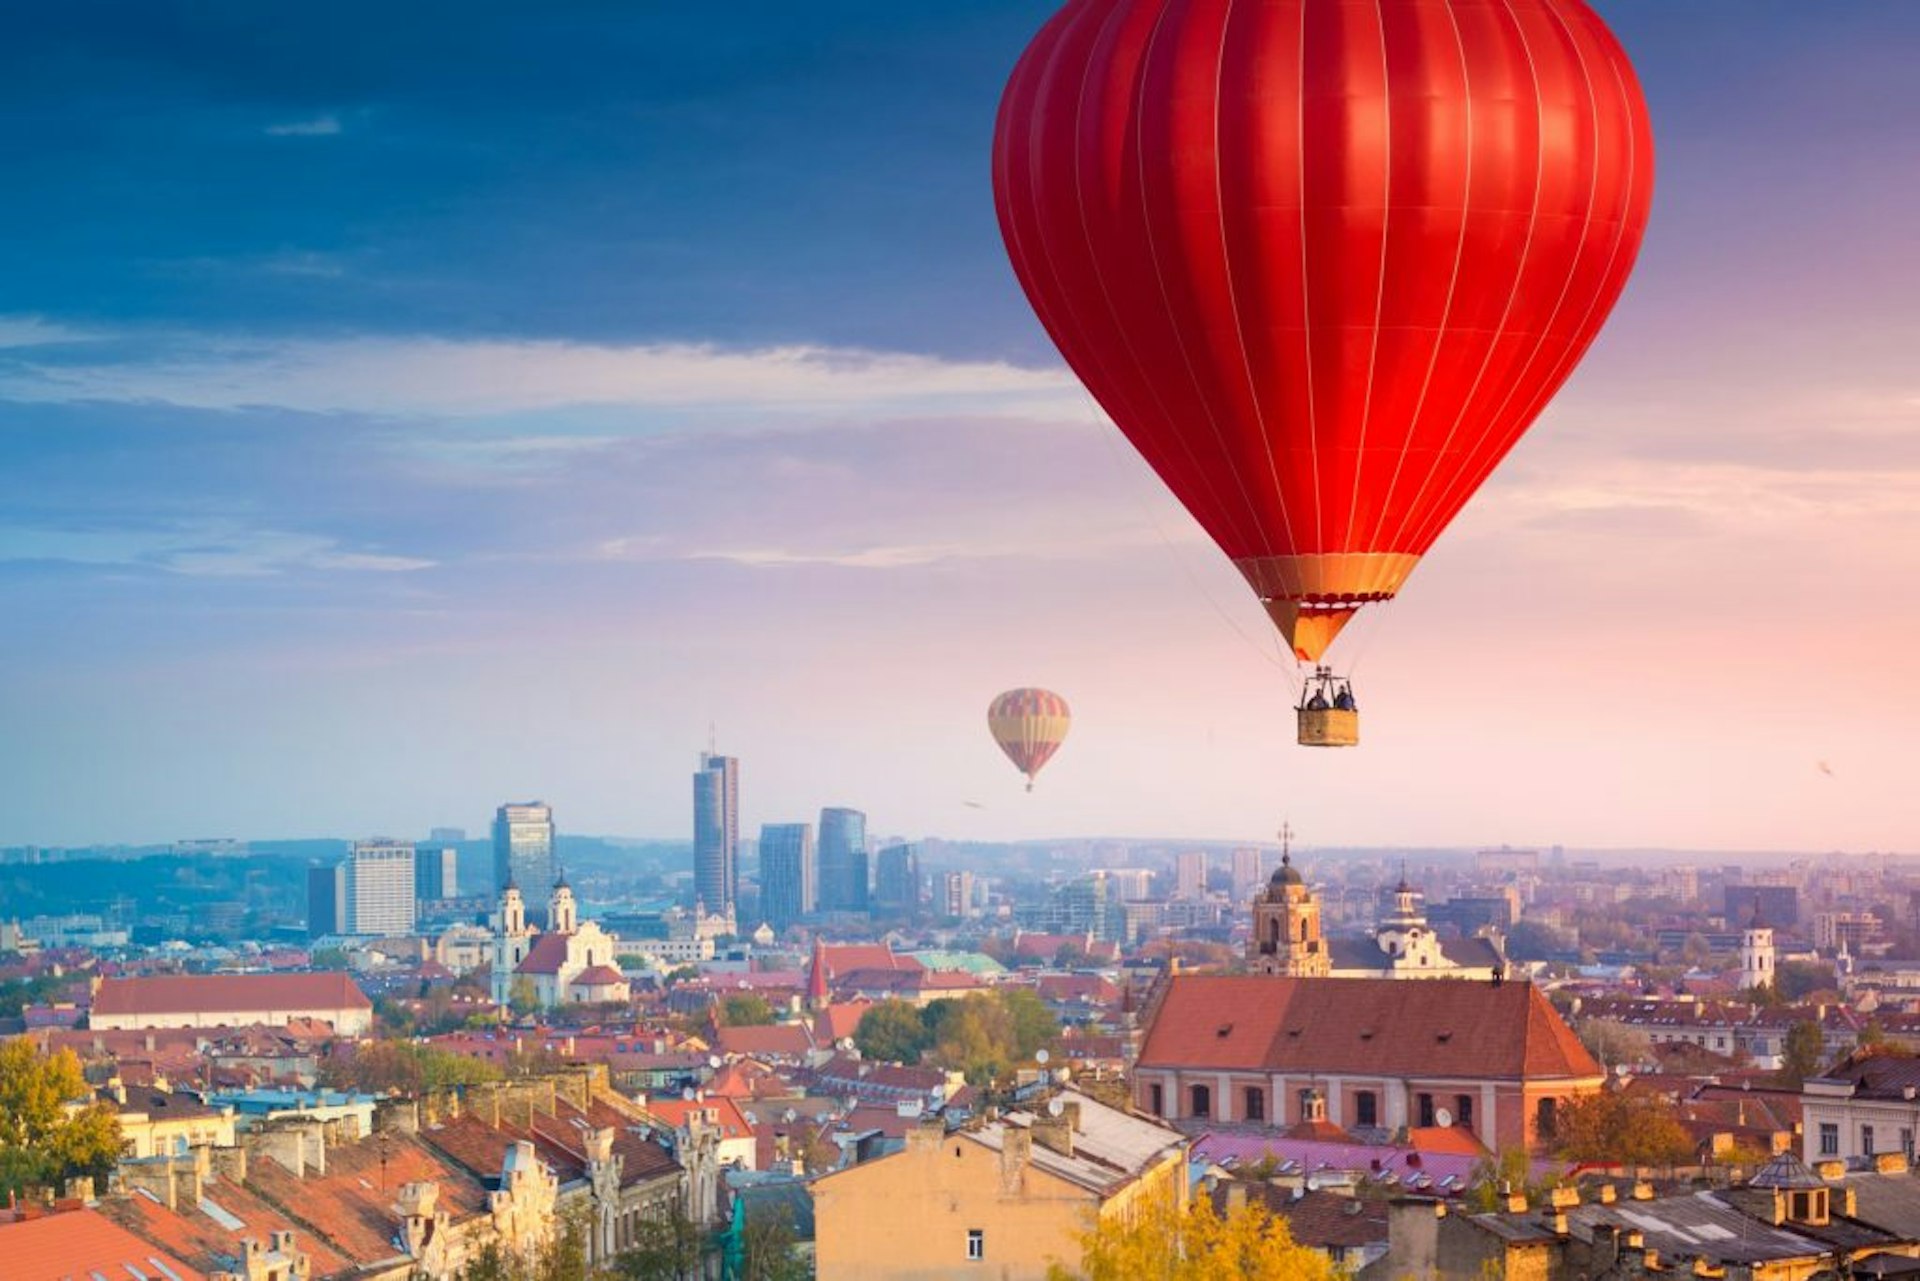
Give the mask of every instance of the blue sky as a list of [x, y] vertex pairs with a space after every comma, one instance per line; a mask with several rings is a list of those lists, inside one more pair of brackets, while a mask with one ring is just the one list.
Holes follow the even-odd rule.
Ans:
[[[1906, 658], [1920, 625], [1902, 591], [1920, 569], [1919, 257], [1910, 226], [1920, 195], [1920, 9], [1896, 0], [1610, 0], [1599, 5], [1642, 70], [1661, 151], [1660, 193], [1638, 275], [1586, 367], [1361, 648], [1370, 743], [1357, 754], [1312, 754], [1288, 747], [1287, 682], [1244, 590], [1061, 371], [1004, 265], [986, 165], [998, 87], [1049, 4], [613, 5], [47, 5], [21, 14], [0, 55], [0, 450], [8, 499], [0, 513], [0, 692], [9, 843], [478, 828], [499, 800], [543, 794], [572, 829], [673, 836], [686, 828], [687, 773], [711, 723], [745, 762], [748, 827], [853, 803], [883, 832], [993, 837], [1086, 833], [1258, 838], [1287, 816], [1314, 841], [1900, 848], [1920, 815], [1900, 769], [1920, 690]], [[984, 705], [1003, 686], [1048, 683], [1076, 704], [1076, 735], [1028, 799], [984, 739]]]

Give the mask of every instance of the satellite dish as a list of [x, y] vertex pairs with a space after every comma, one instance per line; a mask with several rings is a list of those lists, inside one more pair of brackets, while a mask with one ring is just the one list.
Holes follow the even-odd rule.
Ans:
[[1049, 1050], [1042, 1048], [1037, 1051], [1035, 1056], [1036, 1062], [1043, 1065], [1049, 1061], [1050, 1057]]
[[1453, 1114], [1447, 1109], [1441, 1108], [1434, 1113], [1434, 1120], [1439, 1128], [1450, 1128], [1454, 1122]]
[[691, 1086], [683, 1087], [681, 1094], [683, 1101], [692, 1102], [696, 1096], [695, 1090]]
[[1062, 1100], [1056, 1097], [1050, 1100], [1047, 1105], [1047, 1110], [1050, 1116], [1059, 1117], [1064, 1112], [1064, 1104]]
[[711, 1055], [708, 1060], [709, 1066], [717, 1071], [723, 1064], [723, 1060], [717, 1055]]

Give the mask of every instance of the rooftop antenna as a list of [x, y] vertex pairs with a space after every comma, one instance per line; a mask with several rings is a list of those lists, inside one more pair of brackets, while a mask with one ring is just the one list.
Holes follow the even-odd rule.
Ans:
[[714, 721], [710, 719], [709, 726], [709, 734], [708, 755], [711, 756], [717, 754], [717, 735]]

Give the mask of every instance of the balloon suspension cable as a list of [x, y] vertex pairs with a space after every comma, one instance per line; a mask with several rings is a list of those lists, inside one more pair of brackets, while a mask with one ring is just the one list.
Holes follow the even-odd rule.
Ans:
[[1296, 704], [1304, 700], [1304, 685], [1297, 671], [1298, 664], [1275, 631], [1268, 630], [1271, 651], [1253, 638], [1204, 585], [1139, 490], [1127, 472], [1126, 461], [1112, 439], [1118, 430], [1109, 422], [1093, 396], [1082, 387], [1090, 423], [1108, 453], [1116, 471], [1126, 476], [1125, 487], [1149, 525], [1153, 528], [1189, 585], [1240, 638], [1262, 658], [1282, 672]]

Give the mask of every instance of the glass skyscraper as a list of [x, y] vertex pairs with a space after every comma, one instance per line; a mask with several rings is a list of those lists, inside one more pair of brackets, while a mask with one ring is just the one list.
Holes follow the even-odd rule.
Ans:
[[818, 849], [818, 909], [824, 911], [866, 912], [869, 908], [866, 815], [851, 808], [829, 807], [821, 810]]
[[875, 880], [874, 907], [881, 912], [911, 915], [917, 914], [920, 903], [921, 877], [917, 852], [912, 845], [895, 845], [882, 850], [878, 856]]
[[693, 776], [694, 840], [694, 864], [696, 895], [708, 914], [733, 916], [738, 890], [737, 866], [739, 789], [737, 759], [703, 752], [700, 768]]
[[817, 876], [812, 825], [800, 824], [763, 824], [759, 845], [761, 915], [777, 930], [784, 929], [815, 909], [817, 898]]
[[551, 807], [540, 801], [503, 804], [497, 811], [493, 831], [496, 892], [505, 888], [510, 881], [519, 887], [528, 905], [528, 917], [544, 927], [545, 903], [557, 877], [554, 851], [555, 833]]

